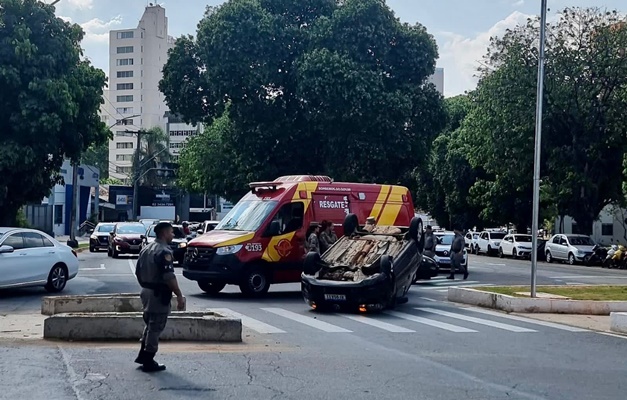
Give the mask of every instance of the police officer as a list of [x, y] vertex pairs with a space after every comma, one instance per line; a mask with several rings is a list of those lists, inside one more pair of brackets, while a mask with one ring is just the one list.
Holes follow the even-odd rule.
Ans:
[[450, 262], [450, 274], [446, 279], [454, 279], [454, 275], [456, 270], [462, 270], [464, 274], [464, 280], [468, 279], [468, 275], [467, 264], [466, 267], [462, 267], [463, 255], [463, 251], [465, 247], [465, 240], [461, 233], [459, 226], [455, 226], [454, 230], [455, 236], [452, 243], [451, 247]]
[[425, 229], [425, 234], [424, 255], [425, 255], [431, 258], [435, 258], [435, 252], [437, 239], [436, 239], [432, 229], [431, 225], [427, 225]]
[[142, 365], [142, 371], [147, 372], [163, 371], [167, 368], [163, 365], [159, 364], [153, 359], [158, 350], [159, 336], [165, 328], [170, 310], [170, 306], [173, 292], [177, 297], [177, 309], [182, 312], [185, 308], [185, 301], [174, 273], [173, 260], [173, 254], [169, 244], [174, 237], [172, 224], [165, 222], [161, 222], [156, 225], [154, 229], [157, 239], [142, 249], [139, 256], [136, 269], [136, 276], [142, 289], [140, 297], [143, 305], [143, 318], [146, 325], [141, 340], [141, 348], [135, 362]]

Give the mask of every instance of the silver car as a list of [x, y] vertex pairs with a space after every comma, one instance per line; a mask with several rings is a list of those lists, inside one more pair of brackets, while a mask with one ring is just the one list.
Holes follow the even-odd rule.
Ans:
[[567, 261], [571, 265], [582, 262], [592, 255], [595, 243], [588, 235], [564, 234], [556, 234], [547, 242], [545, 247], [546, 261], [550, 263], [554, 260], [560, 260]]

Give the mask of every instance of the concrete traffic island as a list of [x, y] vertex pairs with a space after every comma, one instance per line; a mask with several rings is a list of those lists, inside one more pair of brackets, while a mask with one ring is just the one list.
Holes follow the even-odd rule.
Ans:
[[[449, 287], [448, 292], [448, 300], [452, 302], [474, 305], [482, 307], [496, 309], [508, 312], [521, 313], [544, 313], [567, 314], [602, 315], [609, 315], [614, 312], [627, 312], [627, 301], [572, 300], [562, 296], [546, 295], [539, 293], [537, 298], [518, 297], [474, 289], [459, 287]], [[525, 291], [526, 287], [521, 286], [521, 292]]]
[[[58, 339], [74, 341], [109, 340], [139, 340], [145, 326], [142, 312], [103, 312], [101, 313], [71, 313], [57, 314], [45, 319], [44, 324], [44, 339]], [[197, 312], [177, 311], [171, 313], [166, 328], [160, 338], [164, 340], [227, 342], [242, 342], [242, 329], [241, 320], [213, 312]]]
[[[47, 296], [42, 301], [42, 315], [51, 315], [44, 320], [43, 333], [44, 339], [57, 339], [77, 341], [102, 340], [139, 340], [145, 326], [140, 298], [138, 294], [104, 294], [100, 295], [64, 296]], [[242, 342], [242, 328], [241, 319], [210, 311], [197, 312], [177, 311], [177, 301], [174, 295], [171, 302], [171, 313], [165, 330], [160, 337], [164, 340], [228, 342]]]
[[[83, 313], [106, 312], [142, 312], [142, 304], [139, 294], [135, 293], [123, 293], [121, 294], [79, 295], [55, 296], [47, 296], [42, 299], [41, 313], [44, 315], [52, 315], [64, 313]], [[177, 301], [174, 295], [171, 302], [171, 311], [177, 311]]]
[[610, 330], [615, 332], [627, 334], [627, 312], [612, 312], [610, 315]]

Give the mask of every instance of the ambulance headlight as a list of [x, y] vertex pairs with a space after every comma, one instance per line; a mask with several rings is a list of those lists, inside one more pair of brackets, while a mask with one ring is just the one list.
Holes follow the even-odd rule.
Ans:
[[217, 248], [216, 254], [221, 255], [235, 254], [236, 253], [242, 249], [243, 245], [232, 245], [230, 246], [226, 246]]

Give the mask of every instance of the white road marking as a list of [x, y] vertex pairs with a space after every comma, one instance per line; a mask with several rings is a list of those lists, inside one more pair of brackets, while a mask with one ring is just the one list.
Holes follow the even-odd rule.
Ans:
[[581, 286], [590, 285], [588, 284], [577, 282], [565, 282], [566, 285], [575, 286]]
[[425, 297], [419, 297], [419, 298], [424, 300], [433, 302], [437, 302], [437, 300]]
[[479, 283], [479, 281], [457, 281], [451, 280], [447, 282], [437, 282], [433, 284], [437, 286], [452, 285], [462, 285], [475, 283]]
[[379, 328], [385, 330], [389, 332], [398, 333], [412, 333], [416, 332], [416, 331], [374, 319], [363, 316], [358, 316], [342, 315], [343, 317], [362, 323]]
[[209, 309], [212, 311], [221, 312], [225, 314], [228, 314], [236, 318], [241, 319], [243, 325], [259, 333], [264, 334], [285, 333], [285, 331], [260, 321], [236, 312], [230, 309], [226, 308], [216, 308], [214, 309]]
[[506, 266], [506, 264], [502, 263], [486, 263], [487, 265], [498, 266]]
[[539, 320], [513, 315], [503, 313], [480, 309], [471, 308], [467, 308], [464, 310], [495, 316], [502, 318], [514, 320], [524, 322], [531, 324], [539, 325], [553, 328], [573, 332], [589, 332], [589, 330], [581, 328], [564, 325], [546, 321]]
[[411, 321], [431, 326], [453, 332], [458, 333], [473, 333], [477, 331], [463, 327], [458, 326], [438, 321], [416, 316], [409, 314], [402, 313], [394, 311], [387, 311], [386, 314]]
[[135, 271], [136, 267], [135, 269], [135, 263], [134, 265], [133, 260], [129, 259], [128, 260], [129, 267], [133, 275], [135, 275]]
[[549, 278], [554, 279], [597, 279], [601, 278], [606, 279], [627, 279], [627, 275], [623, 276], [605, 276], [573, 275], [567, 275], [563, 276], [553, 276]]
[[617, 334], [606, 332], [595, 332], [602, 335], [614, 337], [616, 338], [627, 339], [627, 336], [625, 336]]
[[100, 264], [100, 267], [88, 268], [82, 268], [78, 269], [81, 271], [96, 270], [104, 270], [106, 269], [104, 264]]
[[537, 332], [537, 331], [530, 329], [497, 322], [468, 316], [464, 315], [431, 308], [414, 308], [417, 310], [431, 313], [448, 317], [462, 320], [482, 325], [484, 325], [513, 332]]
[[72, 390], [77, 400], [83, 400], [84, 398], [80, 392], [78, 386], [81, 382], [81, 380], [76, 373], [70, 362], [70, 358], [66, 351], [60, 346], [58, 346], [58, 349], [61, 354], [64, 363], [69, 376]]
[[262, 308], [262, 310], [278, 315], [283, 317], [315, 328], [321, 330], [325, 332], [342, 333], [348, 333], [352, 332], [352, 331], [321, 321], [313, 318], [304, 316], [290, 311], [279, 308]]

